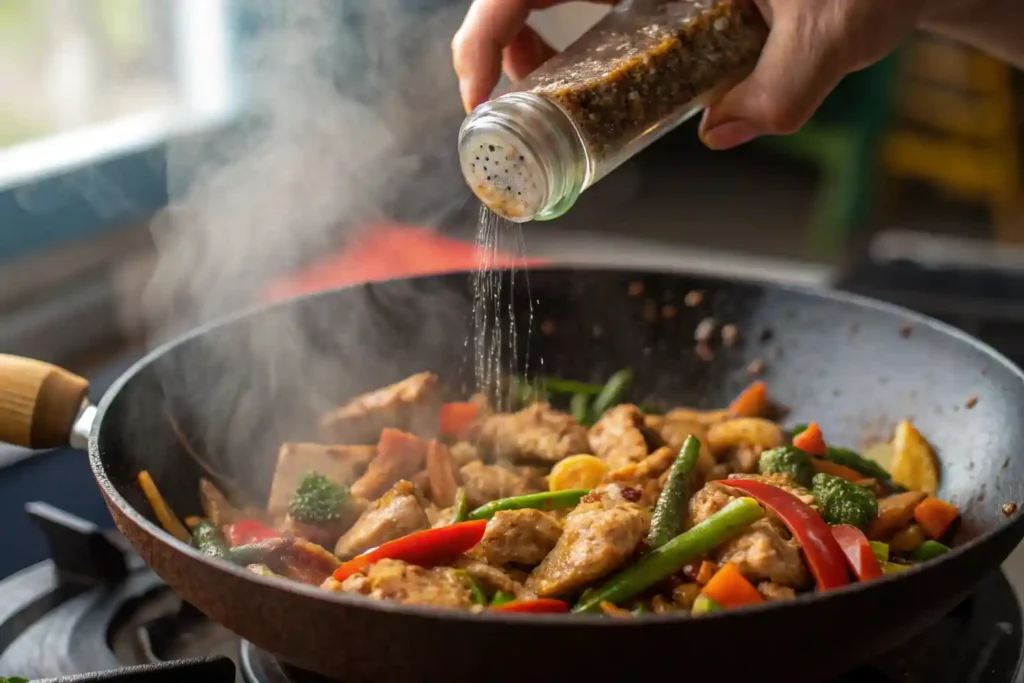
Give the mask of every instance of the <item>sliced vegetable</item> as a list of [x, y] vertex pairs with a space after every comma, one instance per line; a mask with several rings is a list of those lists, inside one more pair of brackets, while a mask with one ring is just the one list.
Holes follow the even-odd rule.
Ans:
[[592, 419], [597, 420], [611, 407], [621, 402], [631, 387], [634, 377], [634, 373], [631, 369], [627, 368], [615, 373], [610, 377], [598, 395], [594, 399], [591, 411]]
[[643, 603], [638, 604], [632, 611], [633, 616], [636, 617], [649, 613], [649, 608]]
[[269, 539], [281, 537], [281, 533], [257, 520], [241, 520], [225, 527], [225, 536], [229, 546], [238, 546]]
[[859, 580], [864, 581], [881, 577], [882, 571], [880, 564], [869, 541], [862, 531], [854, 526], [844, 524], [831, 527], [832, 534], [845, 555], [848, 564]]
[[439, 430], [442, 435], [456, 437], [463, 434], [469, 429], [479, 416], [481, 407], [475, 402], [451, 402], [441, 405], [439, 417]]
[[851, 468], [841, 465], [823, 458], [814, 458], [812, 466], [815, 472], [827, 474], [854, 483], [863, 480], [864, 476]]
[[470, 591], [472, 602], [477, 605], [487, 605], [488, 603], [486, 596], [479, 585], [467, 571], [463, 570], [457, 569], [453, 572], [464, 584]]
[[517, 407], [526, 407], [537, 402], [543, 402], [548, 400], [548, 392], [540, 382], [536, 381], [531, 382], [520, 379], [515, 379], [513, 387], [514, 397], [516, 401]]
[[[311, 524], [325, 524], [338, 520], [352, 497], [347, 488], [332, 481], [324, 475], [314, 470], [303, 475], [289, 504], [289, 515], [296, 521]], [[382, 433], [381, 442], [385, 439]]]
[[701, 443], [695, 436], [689, 435], [685, 440], [669, 471], [668, 478], [658, 498], [653, 514], [649, 533], [646, 538], [647, 545], [651, 548], [657, 548], [669, 542], [678, 535], [682, 519], [690, 497], [691, 475], [699, 458]]
[[826, 590], [846, 585], [848, 581], [845, 558], [842, 551], [824, 520], [811, 508], [797, 497], [781, 489], [753, 479], [728, 479], [728, 485], [741, 490], [762, 503], [784, 522], [802, 546], [806, 560], [820, 590]]
[[891, 562], [884, 562], [881, 567], [883, 574], [889, 575], [904, 572], [912, 567], [909, 565], [899, 564]]
[[569, 490], [553, 491], [499, 499], [486, 504], [470, 512], [468, 516], [469, 520], [486, 520], [492, 517], [498, 511], [512, 510], [529, 508], [533, 509], [550, 510], [575, 507], [583, 496], [590, 492], [590, 489], [567, 489]]
[[868, 529], [868, 537], [876, 540], [887, 539], [894, 533], [904, 528], [911, 523], [917, 505], [927, 497], [925, 493], [917, 491], [908, 491], [901, 493], [887, 496], [878, 500], [878, 516]]
[[480, 519], [419, 531], [383, 544], [352, 559], [341, 564], [335, 571], [333, 575], [336, 580], [341, 581], [382, 559], [396, 559], [420, 566], [433, 566], [455, 558], [479, 543], [485, 531], [486, 520]]
[[828, 447], [824, 459], [858, 472], [865, 477], [889, 480], [891, 477], [890, 473], [876, 462], [848, 449]]
[[759, 470], [760, 474], [777, 473], [786, 474], [795, 482], [800, 485], [809, 488], [815, 472], [815, 464], [817, 460], [812, 458], [802, 450], [793, 446], [783, 446], [763, 451], [759, 459]]
[[850, 524], [863, 530], [868, 529], [878, 516], [878, 503], [872, 491], [864, 487], [828, 474], [819, 473], [812, 479], [812, 491], [818, 499], [823, 509], [822, 516], [828, 524]]
[[178, 518], [162, 496], [147, 470], [141, 470], [137, 476], [137, 480], [142, 491], [153, 511], [157, 519], [165, 530], [179, 540], [186, 543], [191, 542], [191, 535]]
[[582, 393], [573, 394], [570, 404], [570, 413], [573, 419], [577, 421], [580, 425], [589, 426], [592, 422], [590, 408], [590, 397]]
[[557, 378], [545, 378], [542, 382], [542, 386], [549, 392], [563, 394], [580, 394], [588, 396], [597, 396], [605, 386], [601, 384], [586, 383], [572, 380]]
[[743, 390], [729, 405], [727, 410], [730, 418], [743, 417], [759, 417], [765, 413], [767, 404], [767, 392], [765, 383], [761, 381], [755, 381]]
[[893, 481], [909, 490], [916, 491], [923, 491], [931, 496], [935, 496], [938, 488], [939, 468], [937, 459], [930, 445], [909, 421], [904, 420], [898, 423], [894, 433], [893, 446], [894, 454], [891, 472]]
[[493, 596], [491, 602], [491, 606], [498, 606], [514, 601], [514, 597], [505, 592], [498, 590]]
[[578, 489], [590, 490], [599, 485], [610, 470], [606, 462], [592, 455], [581, 454], [568, 457], [558, 462], [552, 469], [548, 477], [549, 491], [560, 491]]
[[827, 447], [820, 427], [814, 422], [810, 422], [807, 427], [793, 438], [793, 446], [803, 450], [807, 454], [820, 457], [825, 455], [827, 451]]
[[718, 604], [712, 599], [706, 595], [700, 594], [696, 599], [692, 608], [691, 613], [694, 615], [700, 615], [723, 610], [722, 606]]
[[280, 576], [277, 574], [266, 565], [259, 563], [251, 564], [246, 567], [248, 570], [256, 574], [267, 577], [276, 577]]
[[913, 552], [926, 540], [924, 533], [919, 524], [910, 524], [909, 526], [895, 533], [889, 538], [888, 542], [891, 552], [898, 554], [905, 554]]
[[455, 524], [466, 521], [468, 514], [468, 499], [465, 487], [459, 487], [456, 492], [454, 504], [452, 510], [452, 518], [450, 524]]
[[893, 444], [890, 442], [878, 442], [866, 447], [863, 454], [864, 458], [870, 462], [873, 462], [891, 474], [894, 455]]
[[872, 540], [869, 544], [875, 556], [880, 563], [884, 563], [888, 561], [889, 557], [889, 548], [886, 543]]
[[639, 594], [680, 570], [687, 562], [708, 552], [764, 516], [764, 510], [754, 499], [745, 497], [732, 500], [719, 511], [662, 546], [653, 550], [628, 567], [614, 575], [598, 588], [588, 595], [583, 596], [574, 608], [573, 612], [584, 612], [596, 610], [601, 600], [619, 604]]
[[228, 546], [223, 536], [220, 531], [212, 522], [202, 519], [192, 528], [192, 540], [195, 547], [203, 553], [210, 556], [225, 559], [227, 558]]
[[251, 543], [244, 545], [232, 547], [227, 550], [227, 558], [235, 564], [245, 566], [264, 562], [272, 555], [285, 550], [294, 545], [294, 539], [288, 538], [276, 538]]
[[528, 600], [515, 600], [491, 607], [492, 611], [522, 613], [561, 613], [568, 612], [569, 608], [568, 604], [560, 600], [548, 598], [539, 598]]
[[794, 426], [791, 430], [791, 436], [795, 437], [807, 429], [808, 424], [799, 424]]
[[959, 511], [957, 507], [947, 502], [937, 498], [929, 497], [917, 505], [914, 511], [914, 518], [921, 527], [927, 536], [934, 540], [942, 538], [959, 515]]
[[754, 586], [744, 577], [736, 565], [728, 561], [712, 578], [704, 587], [701, 594], [709, 598], [719, 606], [724, 608], [735, 607], [763, 602], [764, 599]]
[[189, 529], [193, 529], [195, 526], [203, 521], [203, 518], [195, 515], [189, 515], [184, 520], [185, 526]]
[[915, 549], [911, 555], [912, 559], [919, 562], [922, 562], [936, 558], [950, 551], [949, 547], [939, 542], [932, 540], [927, 540]]

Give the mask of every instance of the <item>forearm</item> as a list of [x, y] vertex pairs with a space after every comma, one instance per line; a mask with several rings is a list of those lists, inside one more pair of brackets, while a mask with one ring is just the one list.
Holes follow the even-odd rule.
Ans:
[[962, 42], [1024, 69], [1024, 3], [1020, 0], [972, 0], [956, 3], [955, 7], [929, 18], [924, 24], [924, 28], [936, 34]]

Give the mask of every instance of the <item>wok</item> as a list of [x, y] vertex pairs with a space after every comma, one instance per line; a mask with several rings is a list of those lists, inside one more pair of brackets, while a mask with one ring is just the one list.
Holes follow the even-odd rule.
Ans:
[[[888, 435], [895, 420], [909, 417], [937, 447], [943, 467], [940, 495], [964, 511], [956, 549], [939, 560], [875, 582], [695, 619], [661, 614], [630, 620], [577, 616], [471, 614], [402, 606], [268, 578], [205, 557], [161, 530], [134, 480], [140, 468], [148, 469], [180, 517], [198, 512], [197, 479], [209, 475], [234, 495], [261, 502], [267, 493], [278, 447], [285, 440], [311, 440], [316, 419], [324, 409], [356, 394], [429, 368], [451, 383], [452, 390], [472, 390], [474, 344], [467, 344], [472, 296], [469, 273], [456, 273], [357, 285], [262, 308], [201, 329], [150, 353], [115, 383], [95, 409], [81, 404], [86, 382], [54, 367], [5, 356], [0, 364], [0, 437], [40, 448], [69, 442], [88, 450], [92, 470], [118, 527], [144, 559], [179, 595], [224, 626], [297, 667], [350, 681], [409, 680], [630, 680], [650, 674], [713, 673], [718, 681], [749, 680], [750, 675], [820, 681], [902, 642], [954, 607], [999, 566], [1024, 535], [1021, 514], [1000, 508], [1023, 500], [1024, 375], [998, 353], [955, 329], [901, 309], [848, 295], [677, 274], [555, 268], [494, 274], [491, 290], [502, 289], [503, 330], [508, 344], [508, 301], [514, 294], [519, 370], [598, 382], [624, 365], [635, 368], [640, 396], [655, 396], [667, 405], [722, 406], [750, 379], [746, 365], [760, 357], [771, 395], [789, 408], [788, 424], [817, 420], [833, 443], [856, 446], [872, 435]], [[693, 351], [694, 327], [707, 315], [739, 327], [742, 342], [703, 357]], [[703, 304], [689, 308], [682, 301], [689, 290], [703, 290]]]

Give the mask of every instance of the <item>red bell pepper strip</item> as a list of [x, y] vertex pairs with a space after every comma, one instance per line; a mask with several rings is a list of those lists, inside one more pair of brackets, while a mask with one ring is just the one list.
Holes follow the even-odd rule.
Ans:
[[234, 547], [271, 539], [283, 537], [280, 532], [256, 520], [246, 519], [227, 525], [224, 529], [224, 535], [230, 547]]
[[344, 563], [334, 571], [333, 577], [340, 582], [382, 559], [395, 559], [421, 566], [433, 566], [455, 558], [475, 546], [482, 539], [488, 520], [474, 520], [421, 531], [387, 542]]
[[569, 608], [568, 604], [560, 600], [548, 598], [538, 598], [540, 599], [520, 600], [516, 600], [491, 607], [490, 611], [525, 613], [561, 613], [568, 612]]
[[827, 452], [827, 447], [820, 427], [814, 422], [810, 422], [802, 432], [793, 438], [793, 446], [802, 450], [806, 453], [813, 456], [824, 457]]
[[870, 543], [864, 533], [852, 525], [843, 524], [830, 527], [832, 534], [845, 555], [848, 564], [860, 581], [864, 581], [881, 577], [883, 574], [881, 566]]
[[457, 437], [465, 432], [479, 416], [481, 406], [472, 402], [451, 402], [441, 406], [439, 417], [439, 427], [442, 435]]
[[815, 579], [819, 590], [827, 590], [845, 585], [849, 582], [845, 558], [829, 527], [815, 511], [797, 497], [779, 488], [751, 479], [728, 479], [723, 483], [742, 491], [762, 504], [782, 520], [801, 544], [811, 572]]

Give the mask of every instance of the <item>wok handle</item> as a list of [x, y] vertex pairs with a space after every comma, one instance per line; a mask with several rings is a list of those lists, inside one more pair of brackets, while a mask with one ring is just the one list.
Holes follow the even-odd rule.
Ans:
[[88, 388], [87, 380], [54, 365], [24, 357], [0, 354], [0, 442], [36, 449], [68, 446], [73, 425], [86, 399]]

